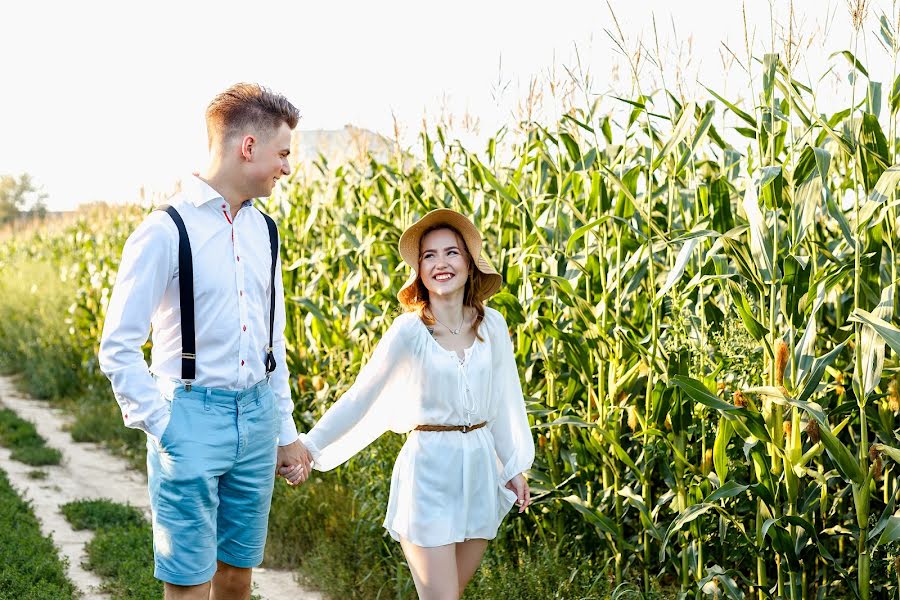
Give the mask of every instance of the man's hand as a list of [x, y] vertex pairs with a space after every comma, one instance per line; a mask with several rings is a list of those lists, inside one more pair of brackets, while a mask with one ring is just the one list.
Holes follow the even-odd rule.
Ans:
[[283, 476], [290, 485], [297, 485], [306, 481], [309, 476], [311, 470], [312, 456], [302, 443], [298, 440], [286, 446], [279, 446], [277, 450], [277, 474]]

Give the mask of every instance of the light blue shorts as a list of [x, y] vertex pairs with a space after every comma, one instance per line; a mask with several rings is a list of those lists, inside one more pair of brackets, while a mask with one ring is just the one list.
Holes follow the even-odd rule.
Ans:
[[267, 382], [263, 381], [241, 392], [194, 386], [189, 393], [181, 385], [175, 389], [170, 420], [158, 443], [153, 436], [148, 436], [147, 469], [153, 519], [155, 578], [177, 585], [197, 585], [210, 581], [217, 568], [217, 559], [235, 567], [250, 568], [262, 563], [275, 473], [279, 424], [274, 396]]

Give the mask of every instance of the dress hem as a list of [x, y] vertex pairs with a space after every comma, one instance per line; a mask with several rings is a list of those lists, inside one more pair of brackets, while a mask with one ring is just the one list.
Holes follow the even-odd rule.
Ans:
[[474, 539], [483, 539], [489, 541], [496, 538], [498, 530], [494, 530], [490, 535], [477, 535], [477, 533], [467, 536], [455, 536], [448, 540], [437, 543], [423, 543], [420, 541], [403, 535], [399, 532], [389, 527], [385, 523], [384, 527], [393, 539], [399, 542], [402, 538], [417, 546], [425, 548], [438, 547], [451, 544], [463, 542]]

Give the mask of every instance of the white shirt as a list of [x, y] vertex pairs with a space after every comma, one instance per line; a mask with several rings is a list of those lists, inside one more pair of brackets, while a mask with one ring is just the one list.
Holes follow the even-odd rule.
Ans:
[[468, 433], [412, 431], [395, 463], [385, 526], [394, 538], [405, 538], [422, 547], [437, 546], [473, 538], [493, 539], [503, 517], [517, 499], [504, 485], [516, 475], [530, 468], [534, 457], [534, 443], [529, 426], [508, 328], [502, 314], [488, 307], [480, 331], [484, 341], [477, 340], [465, 351], [463, 359], [437, 342], [417, 315], [408, 313], [396, 318], [349, 390], [326, 412], [310, 432], [299, 437], [313, 456], [316, 470], [329, 470], [343, 463], [388, 430], [406, 434], [419, 425], [471, 425], [486, 421], [488, 426]]
[[[232, 221], [229, 206], [220, 194], [198, 177], [188, 177], [181, 192], [169, 201], [185, 222], [193, 258], [196, 355], [196, 385], [231, 390], [242, 390], [265, 378], [265, 359], [269, 333], [271, 251], [267, 226], [261, 213], [247, 200]], [[168, 424], [170, 409], [168, 399], [181, 380], [182, 349], [178, 259], [178, 231], [172, 218], [163, 211], [152, 211], [129, 237], [124, 247], [114, 289], [109, 302], [98, 356], [101, 370], [109, 378], [126, 426], [141, 429], [159, 438]], [[286, 363], [284, 294], [279, 257], [275, 280], [276, 307], [274, 326], [274, 354], [277, 366], [269, 380], [282, 417], [278, 445], [290, 444], [297, 439]], [[152, 326], [152, 361], [148, 369], [142, 350]]]

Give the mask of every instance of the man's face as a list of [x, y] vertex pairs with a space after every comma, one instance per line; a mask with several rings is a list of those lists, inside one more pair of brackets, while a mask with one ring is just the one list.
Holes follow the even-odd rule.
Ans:
[[279, 178], [285, 175], [289, 175], [291, 171], [288, 159], [290, 152], [291, 130], [287, 124], [282, 122], [275, 133], [267, 136], [261, 136], [252, 147], [252, 158], [246, 165], [246, 176], [249, 196], [257, 198], [270, 196]]

